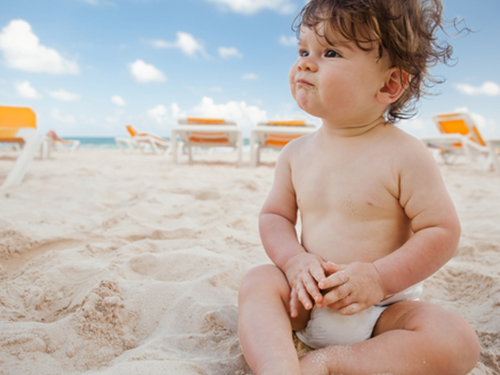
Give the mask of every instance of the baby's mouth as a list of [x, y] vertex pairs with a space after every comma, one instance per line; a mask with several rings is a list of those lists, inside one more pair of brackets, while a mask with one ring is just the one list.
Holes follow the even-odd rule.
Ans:
[[297, 81], [297, 85], [307, 87], [313, 87], [313, 85], [309, 82], [305, 80], [300, 79], [298, 80]]

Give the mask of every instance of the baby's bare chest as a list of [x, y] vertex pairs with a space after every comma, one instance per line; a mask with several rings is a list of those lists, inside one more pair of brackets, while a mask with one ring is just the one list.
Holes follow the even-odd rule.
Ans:
[[302, 213], [314, 213], [322, 215], [332, 215], [360, 220], [370, 220], [379, 219], [390, 216], [401, 209], [399, 202], [399, 183], [397, 175], [390, 166], [367, 160], [365, 163], [358, 162], [352, 163], [324, 163], [314, 168], [301, 168], [293, 174], [293, 181], [298, 206]]

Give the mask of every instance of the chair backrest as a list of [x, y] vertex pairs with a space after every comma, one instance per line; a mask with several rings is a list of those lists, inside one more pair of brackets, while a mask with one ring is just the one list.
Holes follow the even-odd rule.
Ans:
[[[268, 147], [277, 148], [279, 149], [282, 148], [291, 141], [302, 136], [302, 134], [295, 134], [291, 135], [285, 134], [277, 134], [269, 133], [265, 135], [265, 142]], [[284, 120], [286, 121], [278, 120], [270, 120], [272, 121], [262, 122], [258, 123], [258, 126], [295, 127], [315, 127], [315, 125], [307, 122], [303, 120]]]
[[126, 128], [129, 133], [131, 137], [135, 137], [138, 133], [136, 129], [131, 125], [126, 125]]
[[22, 128], [36, 128], [36, 114], [29, 108], [0, 106], [0, 140], [3, 142], [23, 142], [23, 139], [15, 137], [18, 130]]
[[467, 137], [472, 141], [484, 146], [486, 145], [482, 137], [469, 114], [467, 113], [450, 113], [448, 114], [442, 114], [434, 116], [433, 119], [439, 131], [444, 134], [459, 134], [463, 135]]
[[[201, 145], [214, 146], [222, 146], [230, 143], [230, 138], [228, 134], [222, 131], [216, 131], [218, 132], [210, 131], [205, 132], [203, 131], [191, 131], [189, 137], [189, 141], [193, 143]], [[216, 118], [199, 118], [189, 117], [185, 119], [179, 119], [178, 122], [181, 125], [206, 125], [208, 130], [210, 130], [210, 126], [231, 125], [236, 125], [236, 123], [232, 121], [228, 121], [224, 119]]]
[[291, 120], [287, 121], [275, 120], [270, 120], [272, 121], [258, 123], [258, 125], [263, 126], [302, 126], [313, 127], [316, 125], [307, 122], [303, 120]]
[[179, 118], [178, 123], [182, 125], [236, 125], [236, 123], [232, 121], [228, 121], [224, 119], [216, 118], [199, 118], [189, 117], [185, 119], [180, 119]]

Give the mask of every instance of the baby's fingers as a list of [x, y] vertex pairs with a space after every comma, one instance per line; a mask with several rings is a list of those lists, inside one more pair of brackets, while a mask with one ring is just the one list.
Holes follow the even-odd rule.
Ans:
[[337, 264], [330, 261], [326, 262], [323, 266], [325, 270], [329, 275], [344, 270], [348, 266], [341, 264]]
[[304, 286], [300, 283], [297, 287], [297, 293], [299, 301], [300, 301], [306, 310], [310, 310], [313, 306], [313, 305], [309, 297], [309, 295]]
[[297, 293], [295, 290], [292, 290], [290, 296], [290, 304], [289, 302], [290, 308], [290, 315], [293, 319], [294, 318], [298, 316], [298, 302], [299, 304]]
[[351, 290], [348, 285], [344, 284], [330, 291], [325, 295], [324, 294], [323, 299], [320, 304], [319, 302], [318, 304], [319, 309], [320, 308], [331, 305], [346, 298], [347, 297], [351, 294]]
[[345, 273], [347, 272], [340, 271], [331, 275], [325, 279], [320, 281], [318, 285], [320, 289], [327, 289], [340, 286], [348, 282], [349, 280], [349, 276]]
[[353, 315], [358, 313], [362, 311], [363, 309], [361, 305], [357, 303], [353, 303], [349, 305], [338, 310], [341, 314], [346, 315]]
[[317, 282], [318, 282], [326, 278], [325, 271], [322, 266], [319, 262], [312, 262], [309, 267], [309, 272], [316, 281]]
[[313, 278], [309, 275], [305, 275], [303, 279], [303, 283], [309, 295], [313, 298], [316, 303], [322, 301], [323, 297], [323, 296], [320, 291], [317, 284]]

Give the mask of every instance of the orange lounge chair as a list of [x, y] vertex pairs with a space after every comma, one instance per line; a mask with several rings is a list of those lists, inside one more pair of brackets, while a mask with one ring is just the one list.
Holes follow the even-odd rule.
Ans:
[[235, 122], [229, 121], [222, 119], [198, 118], [188, 118], [178, 120], [179, 126], [172, 130], [171, 137], [173, 144], [173, 148], [174, 162], [179, 163], [179, 156], [176, 151], [178, 137], [184, 146], [188, 148], [189, 162], [193, 163], [192, 147], [208, 147], [212, 148], [223, 147], [230, 147], [236, 150], [238, 154], [237, 165], [241, 167], [242, 161], [242, 154], [243, 138], [242, 133], [238, 128]]
[[4, 188], [19, 184], [26, 174], [27, 170], [39, 149], [43, 145], [43, 157], [48, 157], [48, 146], [46, 137], [39, 138], [36, 125], [36, 114], [29, 108], [12, 107], [0, 106], [0, 143], [12, 145], [21, 150], [13, 166], [0, 188]]
[[169, 150], [171, 142], [155, 134], [145, 131], [139, 131], [131, 125], [126, 125], [126, 128], [130, 136], [129, 138], [119, 137], [115, 138], [115, 141], [119, 147], [126, 150], [131, 150], [138, 149], [145, 153], [152, 151], [154, 154], [160, 154], [162, 150], [165, 154]]
[[453, 113], [440, 114], [433, 117], [433, 121], [441, 134], [436, 136], [422, 138], [422, 141], [430, 148], [434, 150], [438, 150], [440, 156], [446, 164], [451, 163], [461, 156], [464, 156], [469, 163], [476, 161], [478, 156], [485, 156], [488, 167], [492, 165], [496, 168], [498, 163], [497, 156], [498, 152], [495, 148], [493, 143], [489, 147], [484, 140], [474, 122], [469, 114], [465, 112]]
[[251, 132], [250, 141], [251, 164], [255, 166], [259, 164], [260, 160], [260, 153], [262, 149], [268, 148], [280, 150], [289, 142], [303, 135], [316, 131], [315, 125], [302, 120], [292, 120], [290, 121], [271, 121], [258, 123], [257, 127]]

